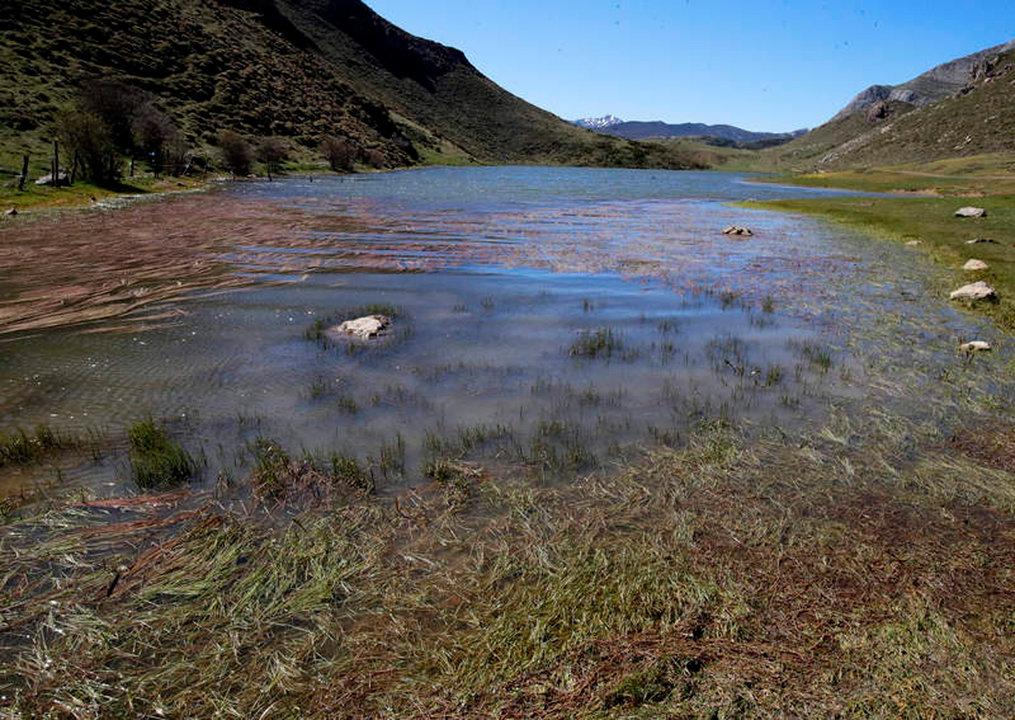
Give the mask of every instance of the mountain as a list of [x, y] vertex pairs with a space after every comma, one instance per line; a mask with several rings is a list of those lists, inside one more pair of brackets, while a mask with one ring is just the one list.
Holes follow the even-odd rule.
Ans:
[[663, 140], [675, 138], [700, 138], [711, 144], [742, 147], [766, 147], [787, 142], [807, 132], [803, 130], [786, 133], [755, 132], [728, 125], [710, 125], [698, 123], [671, 124], [660, 121], [626, 121], [609, 114], [601, 117], [585, 118], [573, 121], [574, 125], [607, 135], [632, 140]]
[[361, 148], [378, 151], [387, 167], [426, 161], [463, 161], [671, 167], [687, 167], [693, 163], [677, 149], [610, 138], [579, 129], [505, 91], [477, 70], [460, 51], [412, 35], [386, 21], [358, 0], [20, 0], [5, 5], [0, 21], [0, 162], [7, 162], [24, 148], [39, 150], [42, 142], [51, 135], [56, 115], [72, 101], [81, 84], [95, 78], [114, 78], [150, 92], [196, 145], [210, 146], [223, 128], [253, 136], [278, 135], [310, 148], [324, 135], [346, 136]]
[[1015, 45], [1013, 41], [938, 66], [908, 82], [895, 86], [873, 86], [861, 93], [831, 120], [807, 134], [769, 152], [769, 158], [774, 164], [795, 170], [838, 169], [925, 162], [952, 157], [1015, 151]]
[[747, 145], [759, 143], [786, 142], [806, 132], [801, 130], [789, 133], [756, 132], [729, 125], [710, 125], [698, 123], [669, 124], [661, 121], [628, 121], [618, 122], [603, 128], [601, 132], [618, 137], [635, 140], [662, 139], [681, 137], [696, 137], [724, 141], [724, 144]]
[[579, 119], [572, 122], [573, 124], [586, 129], [601, 131], [623, 123], [624, 121], [612, 115], [607, 115], [600, 117]]
[[920, 107], [932, 104], [958, 92], [969, 83], [971, 73], [976, 65], [989, 57], [998, 55], [1015, 48], [1015, 40], [986, 49], [937, 66], [913, 79], [899, 85], [874, 85], [861, 92], [844, 108], [832, 120], [842, 119], [857, 112], [864, 112], [876, 103], [883, 102], [901, 102]]

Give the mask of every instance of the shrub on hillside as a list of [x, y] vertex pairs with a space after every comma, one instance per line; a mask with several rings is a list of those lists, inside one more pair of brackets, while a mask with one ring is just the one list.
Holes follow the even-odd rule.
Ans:
[[289, 149], [287, 145], [281, 138], [275, 137], [265, 137], [260, 140], [257, 146], [256, 153], [257, 158], [264, 166], [270, 181], [273, 175], [278, 173], [281, 168], [282, 163], [288, 158], [289, 153]]
[[225, 130], [218, 136], [218, 144], [223, 166], [235, 176], [246, 176], [250, 174], [254, 160], [253, 148], [247, 140], [237, 133], [231, 130]]
[[139, 109], [134, 121], [134, 140], [136, 148], [143, 153], [156, 178], [166, 169], [167, 149], [171, 143], [179, 144], [181, 139], [179, 131], [169, 117], [149, 102]]
[[369, 166], [376, 169], [380, 169], [386, 167], [386, 159], [384, 155], [380, 150], [374, 149], [369, 149], [363, 152], [363, 156], [364, 162]]
[[58, 136], [69, 156], [75, 158], [76, 172], [78, 176], [88, 178], [98, 183], [113, 182], [120, 174], [120, 161], [109, 127], [95, 114], [76, 109], [64, 112], [57, 120]]
[[355, 148], [349, 140], [328, 136], [321, 142], [320, 151], [327, 161], [331, 169], [336, 172], [348, 172], [353, 170], [356, 154]]

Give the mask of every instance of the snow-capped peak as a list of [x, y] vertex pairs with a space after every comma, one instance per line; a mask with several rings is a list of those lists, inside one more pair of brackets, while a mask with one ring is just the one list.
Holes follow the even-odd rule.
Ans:
[[609, 114], [601, 117], [591, 118], [583, 118], [574, 121], [574, 124], [589, 129], [596, 130], [600, 130], [612, 127], [623, 123], [624, 121], [613, 115]]

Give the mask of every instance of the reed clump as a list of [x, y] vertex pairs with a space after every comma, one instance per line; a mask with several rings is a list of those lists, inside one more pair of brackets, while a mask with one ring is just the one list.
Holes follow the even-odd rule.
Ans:
[[128, 429], [129, 457], [132, 474], [137, 485], [144, 489], [175, 485], [186, 482], [192, 478], [196, 471], [196, 463], [188, 452], [177, 442], [171, 439], [165, 428], [149, 418], [134, 424]]

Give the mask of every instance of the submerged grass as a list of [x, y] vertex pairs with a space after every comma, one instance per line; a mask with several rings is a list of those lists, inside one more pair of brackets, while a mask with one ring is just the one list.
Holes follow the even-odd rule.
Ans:
[[75, 443], [57, 433], [47, 425], [38, 425], [31, 433], [20, 428], [8, 434], [0, 433], [0, 468], [7, 466], [22, 466], [38, 463], [50, 455]]
[[[4, 658], [0, 679], [16, 713], [120, 716], [568, 718], [687, 717], [1005, 717], [1013, 711], [1013, 572], [1015, 493], [1011, 475], [966, 456], [942, 455], [936, 432], [875, 414], [861, 421], [836, 418], [820, 432], [788, 439], [776, 432], [751, 441], [720, 422], [701, 426], [682, 449], [660, 451], [616, 473], [550, 486], [516, 476], [477, 484], [470, 466], [439, 460], [432, 469], [433, 489], [407, 493], [396, 503], [359, 494], [282, 523], [265, 523], [211, 506], [187, 517], [173, 534], [111, 530], [92, 536], [80, 530], [98, 520], [71, 509], [13, 526], [3, 542]], [[39, 542], [38, 523], [64, 529]], [[915, 442], [922, 462], [908, 459]]]
[[578, 336], [569, 349], [570, 357], [593, 359], [598, 358], [609, 358], [623, 350], [624, 346], [623, 339], [608, 327], [591, 330], [580, 331]]
[[[957, 197], [941, 198], [827, 198], [754, 202], [750, 206], [813, 215], [846, 225], [864, 233], [904, 243], [915, 243], [914, 251], [927, 253], [931, 259], [950, 270], [950, 284], [935, 282], [930, 285], [940, 298], [947, 300], [949, 291], [971, 282], [983, 280], [995, 288], [999, 296], [998, 302], [979, 302], [966, 306], [973, 311], [986, 315], [1005, 331], [1015, 330], [1015, 195], [992, 195], [973, 199]], [[988, 210], [987, 218], [961, 220], [953, 216], [956, 209], [965, 205], [977, 205]], [[961, 269], [969, 259], [983, 260], [989, 266], [987, 270], [971, 272]], [[994, 241], [972, 244], [967, 243], [978, 238]]]
[[170, 438], [165, 428], [150, 419], [136, 423], [128, 429], [129, 457], [133, 478], [140, 488], [146, 489], [183, 483], [190, 479], [196, 471], [196, 463], [181, 445]]

